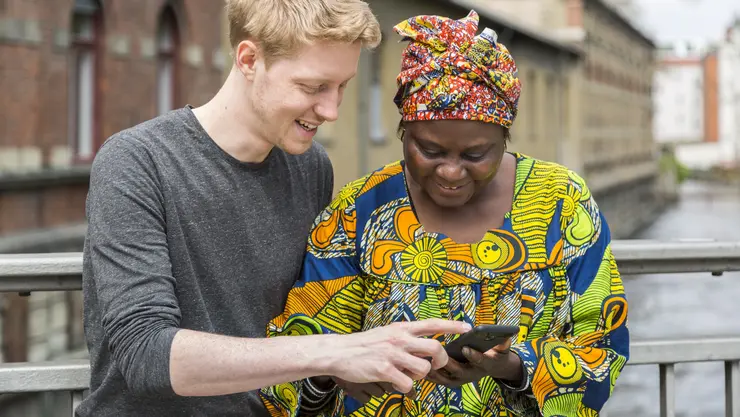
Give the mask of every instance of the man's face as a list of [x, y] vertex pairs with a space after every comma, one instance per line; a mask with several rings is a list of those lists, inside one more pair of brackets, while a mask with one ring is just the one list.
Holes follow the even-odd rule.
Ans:
[[322, 123], [337, 120], [338, 110], [347, 83], [355, 76], [361, 51], [361, 43], [330, 43], [322, 42], [304, 47], [297, 53], [287, 57], [275, 59], [266, 65], [263, 59], [257, 62], [252, 82], [250, 98], [252, 107], [260, 124], [258, 130], [263, 139], [291, 154], [301, 154], [309, 149], [317, 129]]

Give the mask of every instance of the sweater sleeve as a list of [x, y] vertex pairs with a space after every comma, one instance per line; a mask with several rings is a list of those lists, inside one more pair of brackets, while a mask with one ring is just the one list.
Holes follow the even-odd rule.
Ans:
[[172, 274], [166, 235], [166, 225], [162, 189], [153, 160], [144, 146], [135, 139], [119, 135], [108, 140], [97, 154], [91, 170], [86, 212], [88, 222], [87, 249], [84, 261], [92, 272], [82, 278], [93, 282], [85, 284], [86, 291], [94, 291], [107, 345], [115, 364], [131, 390], [142, 394], [173, 395], [169, 372], [170, 349], [181, 319], [181, 314], [175, 292], [175, 280]]

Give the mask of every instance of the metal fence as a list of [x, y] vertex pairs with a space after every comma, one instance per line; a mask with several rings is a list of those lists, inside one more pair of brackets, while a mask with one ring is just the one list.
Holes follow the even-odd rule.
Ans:
[[[631, 357], [628, 365], [658, 365], [660, 378], [660, 417], [675, 417], [675, 365], [679, 363], [720, 361], [725, 363], [725, 417], [740, 417], [740, 336], [736, 338], [666, 341], [634, 342], [631, 346]], [[655, 273], [670, 273], [703, 272], [718, 275], [728, 271], [740, 271], [740, 242], [721, 242], [701, 240], [657, 242], [633, 240], [629, 241], [615, 241], [612, 246], [619, 268], [623, 275]], [[72, 291], [81, 289], [82, 254], [77, 253], [51, 254], [0, 255], [0, 292], [15, 292], [26, 294], [36, 291]], [[57, 391], [71, 392], [72, 415], [89, 383], [89, 363], [85, 360], [72, 360], [34, 363], [13, 363], [0, 365], [0, 393], [23, 393]]]

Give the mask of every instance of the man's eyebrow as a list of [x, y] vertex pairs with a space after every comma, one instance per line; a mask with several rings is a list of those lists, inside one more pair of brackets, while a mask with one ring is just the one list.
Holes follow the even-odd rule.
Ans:
[[[293, 78], [294, 81], [301, 82], [307, 82], [325, 84], [331, 84], [335, 82], [329, 79], [320, 77], [302, 76], [298, 76]], [[353, 77], [348, 78], [338, 84], [345, 84], [349, 82], [355, 76], [351, 76]]]

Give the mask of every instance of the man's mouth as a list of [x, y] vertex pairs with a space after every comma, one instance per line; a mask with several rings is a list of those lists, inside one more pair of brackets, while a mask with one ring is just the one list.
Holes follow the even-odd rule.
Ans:
[[318, 126], [318, 125], [313, 124], [300, 120], [296, 120], [296, 123], [302, 128], [308, 132], [312, 132], [316, 130]]

